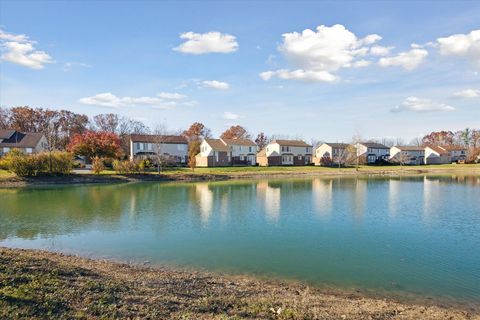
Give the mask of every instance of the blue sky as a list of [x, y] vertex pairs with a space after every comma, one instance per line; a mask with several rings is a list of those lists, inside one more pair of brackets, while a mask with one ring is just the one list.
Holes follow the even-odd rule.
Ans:
[[152, 128], [162, 122], [172, 130], [183, 129], [196, 120], [202, 122], [219, 134], [232, 124], [244, 125], [254, 136], [259, 132], [329, 141], [348, 141], [355, 134], [364, 138], [401, 137], [405, 140], [439, 129], [459, 130], [468, 127], [480, 127], [480, 30], [480, 3], [475, 1], [389, 2], [292, 2], [243, 2], [67, 1], [4, 1], [0, 1], [0, 47], [2, 51], [0, 70], [0, 105], [4, 107], [24, 105], [57, 109], [64, 108], [89, 115], [113, 112], [143, 121]]

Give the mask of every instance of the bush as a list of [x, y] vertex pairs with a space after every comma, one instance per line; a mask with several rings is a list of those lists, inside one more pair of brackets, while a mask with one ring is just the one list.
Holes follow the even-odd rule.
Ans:
[[127, 160], [116, 160], [113, 162], [113, 166], [114, 170], [121, 174], [126, 174], [137, 173], [141, 171], [143, 172], [145, 168], [146, 163], [141, 164], [143, 161], [139, 163], [138, 164]]
[[100, 174], [104, 169], [105, 171], [105, 166], [102, 159], [98, 157], [96, 157], [92, 159], [92, 169], [95, 174]]
[[70, 172], [73, 165], [72, 158], [70, 153], [57, 151], [50, 153], [45, 152], [43, 153], [29, 155], [17, 149], [13, 149], [1, 160], [1, 167], [22, 177], [32, 176], [36, 176], [41, 173], [60, 174], [66, 174]]

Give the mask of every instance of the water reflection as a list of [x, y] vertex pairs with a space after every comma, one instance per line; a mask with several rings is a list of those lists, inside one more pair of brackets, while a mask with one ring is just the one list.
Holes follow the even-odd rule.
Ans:
[[190, 183], [146, 183], [119, 185], [10, 189], [0, 190], [0, 244], [66, 250], [85, 250], [127, 259], [147, 259], [151, 261], [180, 263], [217, 268], [237, 268], [240, 272], [273, 273], [300, 278], [304, 280], [390, 289], [392, 281], [410, 290], [473, 296], [480, 300], [480, 208], [480, 176], [418, 176], [401, 178], [367, 177], [284, 179]]

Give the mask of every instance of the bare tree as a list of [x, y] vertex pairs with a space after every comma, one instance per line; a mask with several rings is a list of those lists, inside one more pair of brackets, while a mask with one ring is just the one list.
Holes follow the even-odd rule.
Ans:
[[411, 159], [412, 159], [408, 152], [404, 151], [401, 151], [395, 155], [391, 160], [392, 162], [400, 165], [401, 166], [410, 163]]
[[344, 149], [340, 149], [338, 153], [335, 155], [333, 155], [332, 161], [337, 164], [340, 169], [342, 167], [340, 166], [344, 166], [347, 164], [351, 164], [355, 162], [358, 157], [356, 155], [356, 147], [352, 145], [350, 145]]
[[152, 147], [153, 145], [153, 151], [157, 166], [157, 173], [160, 174], [162, 168], [166, 161], [167, 157], [164, 153], [165, 142], [167, 138], [168, 132], [166, 126], [163, 124], [158, 124], [154, 130]]

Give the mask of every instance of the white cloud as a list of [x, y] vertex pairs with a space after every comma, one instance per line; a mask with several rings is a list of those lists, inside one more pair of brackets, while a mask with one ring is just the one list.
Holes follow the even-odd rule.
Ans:
[[371, 61], [367, 60], [357, 60], [359, 61], [355, 61], [352, 65], [352, 67], [357, 68], [366, 67], [370, 65], [371, 63]]
[[157, 95], [157, 96], [163, 99], [172, 100], [181, 100], [187, 98], [187, 96], [182, 94], [176, 93], [162, 92], [158, 94]]
[[424, 49], [419, 49], [415, 48], [408, 51], [399, 53], [398, 55], [390, 57], [384, 57], [380, 59], [378, 64], [383, 67], [396, 66], [402, 67], [407, 70], [412, 70], [418, 67], [424, 60], [428, 56], [428, 51]]
[[393, 112], [411, 111], [414, 112], [435, 112], [452, 111], [456, 109], [449, 105], [442, 103], [433, 101], [428, 99], [424, 99], [412, 96], [407, 98], [399, 105], [390, 110]]
[[474, 30], [467, 34], [457, 34], [446, 37], [438, 38], [437, 41], [441, 55], [448, 56], [464, 56], [469, 58], [480, 67], [480, 30]]
[[230, 112], [224, 112], [222, 116], [223, 119], [228, 120], [235, 120], [240, 118], [240, 115]]
[[81, 68], [91, 68], [91, 65], [87, 64], [88, 63], [76, 62], [66, 62], [63, 67], [63, 71], [67, 72], [74, 68], [80, 67]]
[[36, 42], [31, 40], [25, 34], [18, 35], [5, 32], [0, 29], [0, 50], [2, 51], [1, 60], [7, 61], [34, 69], [43, 69], [45, 64], [54, 63], [55, 61], [45, 52], [36, 50], [34, 46]]
[[282, 69], [274, 71], [268, 71], [260, 73], [259, 75], [262, 79], [266, 81], [270, 79], [275, 76], [281, 79], [286, 80], [299, 80], [307, 82], [334, 82], [338, 80], [338, 77], [326, 71], [316, 71], [299, 69], [292, 71], [285, 69]]
[[183, 102], [175, 101], [179, 99], [174, 97], [173, 99], [171, 95], [170, 98], [158, 97], [163, 94], [159, 94], [155, 97], [143, 96], [145, 97], [119, 97], [109, 92], [105, 92], [107, 93], [102, 93], [89, 97], [79, 99], [79, 103], [90, 105], [94, 105], [106, 107], [115, 107], [113, 108], [144, 105], [151, 106], [163, 109], [171, 109], [177, 106], [192, 106], [198, 103], [195, 101], [187, 101]]
[[205, 87], [206, 87], [218, 90], [228, 90], [230, 86], [229, 85], [228, 83], [215, 80], [205, 80], [207, 81], [202, 81], [201, 84]]
[[378, 45], [370, 48], [370, 53], [375, 56], [385, 56], [389, 54], [392, 49], [394, 49], [394, 47], [392, 46], [387, 47], [383, 46], [378, 46]]
[[338, 24], [330, 27], [322, 25], [317, 27], [315, 31], [307, 29], [300, 33], [296, 32], [288, 33], [283, 34], [283, 42], [278, 49], [290, 62], [295, 67], [294, 71], [283, 69], [275, 71], [267, 71], [260, 74], [263, 80], [268, 80], [275, 76], [284, 79], [290, 79], [308, 81], [333, 82], [339, 78], [334, 73], [342, 68], [359, 67], [367, 66], [368, 62], [364, 58], [368, 56], [370, 51], [370, 46], [382, 39], [379, 35], [372, 34], [360, 39], [353, 33], [342, 25]]
[[480, 97], [480, 90], [468, 89], [460, 91], [454, 93], [453, 96], [455, 98], [476, 98]]
[[192, 32], [181, 33], [180, 38], [187, 40], [179, 46], [173, 49], [176, 51], [196, 55], [210, 53], [226, 53], [233, 52], [238, 50], [238, 44], [236, 40], [236, 37], [228, 34], [223, 34], [219, 32], [210, 32], [201, 34]]

